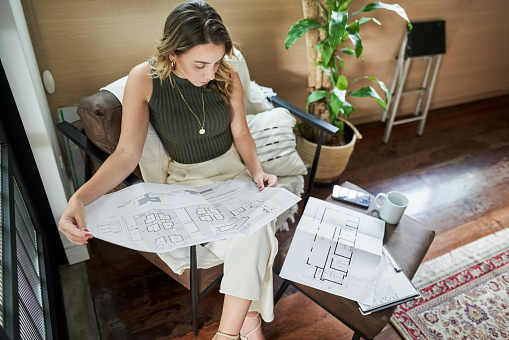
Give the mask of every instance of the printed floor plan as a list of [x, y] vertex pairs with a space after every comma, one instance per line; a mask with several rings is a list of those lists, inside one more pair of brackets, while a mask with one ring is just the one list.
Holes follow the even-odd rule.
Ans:
[[141, 183], [102, 197], [86, 207], [88, 230], [96, 237], [123, 246], [144, 251], [161, 252], [195, 244], [205, 243], [213, 240], [239, 236], [247, 236], [276, 218], [280, 214], [301, 199], [283, 188], [269, 188], [259, 191], [253, 181], [239, 179], [198, 188], [193, 188], [175, 185]]
[[373, 296], [373, 285], [382, 254], [382, 244], [385, 222], [372, 217], [338, 205], [316, 199], [310, 198], [298, 226], [281, 272], [281, 277], [322, 290], [358, 301], [372, 302]]

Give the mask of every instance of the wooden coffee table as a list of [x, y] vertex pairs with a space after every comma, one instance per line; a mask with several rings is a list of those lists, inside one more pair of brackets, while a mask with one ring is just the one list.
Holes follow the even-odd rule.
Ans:
[[[388, 323], [396, 307], [392, 307], [367, 315], [362, 315], [356, 302], [351, 300], [287, 280], [285, 280], [275, 297], [275, 304], [290, 284], [354, 331], [353, 339], [372, 339], [381, 332]], [[435, 232], [428, 229], [423, 225], [408, 216], [404, 215], [398, 225], [385, 224], [385, 231], [383, 243], [387, 247], [406, 275], [411, 279], [414, 275], [426, 254], [435, 236]], [[290, 237], [280, 249], [274, 264], [275, 273], [279, 273], [290, 246], [293, 237]], [[374, 209], [374, 196], [371, 197], [371, 206], [367, 210], [334, 200], [329, 196], [326, 201], [351, 208], [365, 213]], [[351, 183], [346, 182], [341, 185], [359, 190], [366, 191]]]

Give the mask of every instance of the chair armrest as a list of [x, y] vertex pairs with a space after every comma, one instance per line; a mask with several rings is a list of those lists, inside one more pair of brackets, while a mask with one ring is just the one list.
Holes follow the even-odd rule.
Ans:
[[291, 114], [300, 119], [306, 122], [312, 126], [317, 128], [331, 135], [333, 135], [338, 132], [339, 128], [329, 123], [324, 121], [305, 111], [291, 104], [276, 96], [271, 97], [267, 99], [278, 107], [283, 107], [289, 110]]
[[[95, 145], [83, 134], [72, 126], [69, 122], [64, 121], [56, 124], [57, 129], [66, 137], [74, 143], [81, 149], [84, 151], [85, 155], [92, 158], [101, 164], [109, 157], [109, 154], [100, 149]], [[143, 182], [140, 178], [133, 174], [131, 174], [123, 181], [127, 186]], [[84, 166], [89, 167], [89, 163]]]

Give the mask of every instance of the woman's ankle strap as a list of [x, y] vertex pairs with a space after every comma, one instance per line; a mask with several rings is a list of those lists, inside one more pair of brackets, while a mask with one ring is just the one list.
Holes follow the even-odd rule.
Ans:
[[213, 340], [216, 339], [216, 336], [222, 336], [230, 339], [237, 340], [239, 339], [239, 335], [232, 335], [228, 334], [218, 331], [214, 337]]
[[259, 317], [260, 315], [258, 311], [254, 316], [250, 317], [247, 315], [246, 314], [246, 319], [254, 319]]

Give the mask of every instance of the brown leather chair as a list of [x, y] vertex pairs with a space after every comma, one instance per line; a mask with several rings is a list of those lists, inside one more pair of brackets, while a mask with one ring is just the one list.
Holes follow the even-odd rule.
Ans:
[[[85, 180], [89, 179], [106, 159], [116, 148], [120, 134], [122, 111], [122, 105], [115, 95], [105, 89], [81, 99], [77, 110], [80, 120], [71, 124], [65, 121], [57, 124], [57, 129], [78, 146], [83, 153], [85, 161]], [[221, 280], [224, 266], [220, 265], [207, 269], [197, 269], [196, 246], [191, 246], [190, 251], [190, 269], [185, 270], [182, 275], [175, 274], [168, 265], [155, 253], [138, 252], [144, 257], [192, 292], [191, 293], [193, 334], [197, 335], [198, 324], [197, 311], [198, 301], [217, 283]], [[268, 98], [275, 106], [285, 107], [295, 116], [317, 127], [322, 130], [322, 136], [324, 133], [335, 134], [337, 128], [299, 109], [276, 97]], [[127, 185], [131, 185], [140, 182], [142, 177], [138, 166], [133, 173], [123, 183], [116, 187], [113, 191], [119, 190]], [[304, 203], [310, 195], [314, 181], [316, 165], [312, 166], [312, 170], [307, 176], [307, 189], [303, 196]], [[285, 239], [292, 233], [279, 233], [278, 237], [280, 245], [284, 244]], [[321, 142], [318, 147], [314, 165], [318, 160]]]

